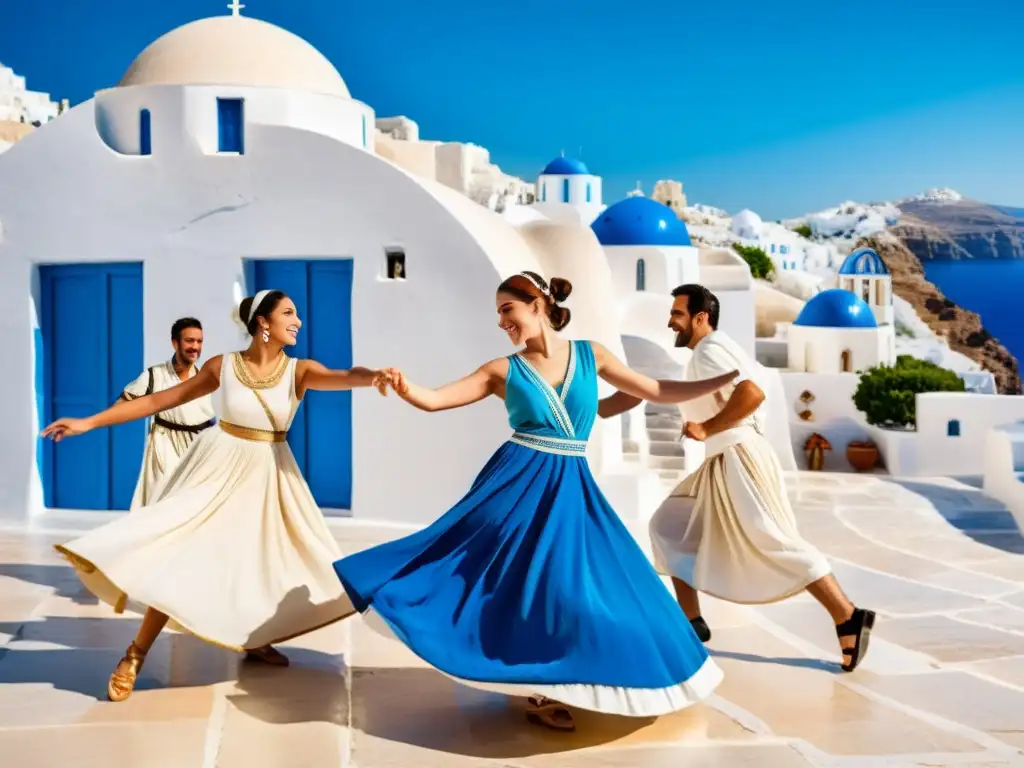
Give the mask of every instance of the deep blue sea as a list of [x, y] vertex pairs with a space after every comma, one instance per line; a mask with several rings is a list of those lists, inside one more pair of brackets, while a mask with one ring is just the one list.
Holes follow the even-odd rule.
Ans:
[[1012, 260], [935, 260], [923, 261], [926, 275], [946, 296], [962, 307], [978, 313], [986, 330], [999, 339], [1019, 361], [1024, 361], [1024, 259]]

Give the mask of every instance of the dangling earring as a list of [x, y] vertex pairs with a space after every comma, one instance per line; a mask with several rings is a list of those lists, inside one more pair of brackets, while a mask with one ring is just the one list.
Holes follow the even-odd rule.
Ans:
[[264, 330], [261, 337], [264, 343], [268, 343], [270, 339], [270, 334], [268, 329], [264, 329]]

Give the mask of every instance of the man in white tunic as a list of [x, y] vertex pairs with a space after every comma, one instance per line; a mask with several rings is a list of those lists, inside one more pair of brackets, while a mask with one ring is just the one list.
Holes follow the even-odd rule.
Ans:
[[[741, 374], [717, 393], [681, 405], [685, 421], [683, 437], [704, 442], [707, 456], [701, 466], [681, 483], [652, 517], [650, 529], [656, 568], [672, 578], [679, 603], [701, 641], [710, 641], [711, 632], [701, 615], [699, 595], [701, 591], [733, 603], [758, 604], [774, 602], [806, 590], [828, 610], [834, 621], [844, 656], [843, 670], [852, 671], [864, 656], [876, 614], [854, 606], [840, 588], [825, 557], [799, 535], [794, 511], [787, 496], [781, 465], [765, 436], [764, 392], [756, 379], [758, 366], [735, 341], [718, 329], [719, 299], [703, 286], [691, 284], [676, 288], [668, 327], [677, 333], [676, 346], [693, 350], [685, 377], [695, 381], [738, 370]], [[599, 414], [604, 417], [616, 416], [640, 403], [638, 399], [620, 392], [600, 402]]]
[[[131, 505], [131, 510], [148, 505], [159, 483], [178, 463], [198, 434], [215, 424], [212, 398], [208, 395], [153, 416], [143, 458], [142, 466]], [[203, 333], [200, 321], [194, 318], [181, 318], [172, 325], [171, 337], [174, 354], [170, 361], [149, 368], [123, 390], [120, 399], [129, 400], [173, 387], [198, 373], [197, 363], [202, 351]]]

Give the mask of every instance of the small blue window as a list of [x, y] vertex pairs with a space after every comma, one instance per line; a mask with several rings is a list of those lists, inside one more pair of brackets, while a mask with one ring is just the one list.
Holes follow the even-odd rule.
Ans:
[[150, 112], [147, 108], [140, 111], [140, 155], [151, 155], [151, 123]]
[[770, 245], [770, 251], [773, 255], [776, 251], [776, 247], [774, 243]]
[[780, 253], [786, 255], [789, 251], [789, 247], [786, 245], [781, 245], [780, 248]]
[[546, 202], [546, 182], [545, 182], [543, 183], [542, 184], [542, 193], [541, 200], [542, 202]]
[[646, 280], [645, 279], [645, 263], [644, 259], [638, 259], [636, 266], [636, 291], [645, 291]]
[[589, 203], [591, 202], [591, 183], [587, 181], [586, 188], [586, 202]]
[[959, 420], [953, 420], [948, 421], [947, 426], [947, 437], [959, 437], [961, 433], [960, 432], [960, 424]]
[[367, 124], [366, 117], [364, 114], [362, 117], [362, 145], [365, 149], [367, 146]]
[[569, 191], [570, 193], [570, 184], [569, 179], [563, 179], [562, 192], [563, 202], [568, 203], [570, 198]]
[[243, 99], [222, 99], [218, 98], [218, 102], [219, 152], [244, 154], [243, 111]]

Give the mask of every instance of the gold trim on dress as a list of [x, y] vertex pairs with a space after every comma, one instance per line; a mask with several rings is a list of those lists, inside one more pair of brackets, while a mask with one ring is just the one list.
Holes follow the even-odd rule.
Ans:
[[222, 430], [233, 437], [256, 442], [277, 443], [286, 442], [288, 432], [282, 431], [275, 431], [258, 429], [236, 425], [222, 420], [218, 422]]
[[291, 359], [282, 351], [276, 366], [270, 374], [261, 378], [254, 378], [240, 351], [233, 353], [232, 358], [233, 371], [237, 379], [246, 387], [254, 390], [274, 388], [287, 370]]

